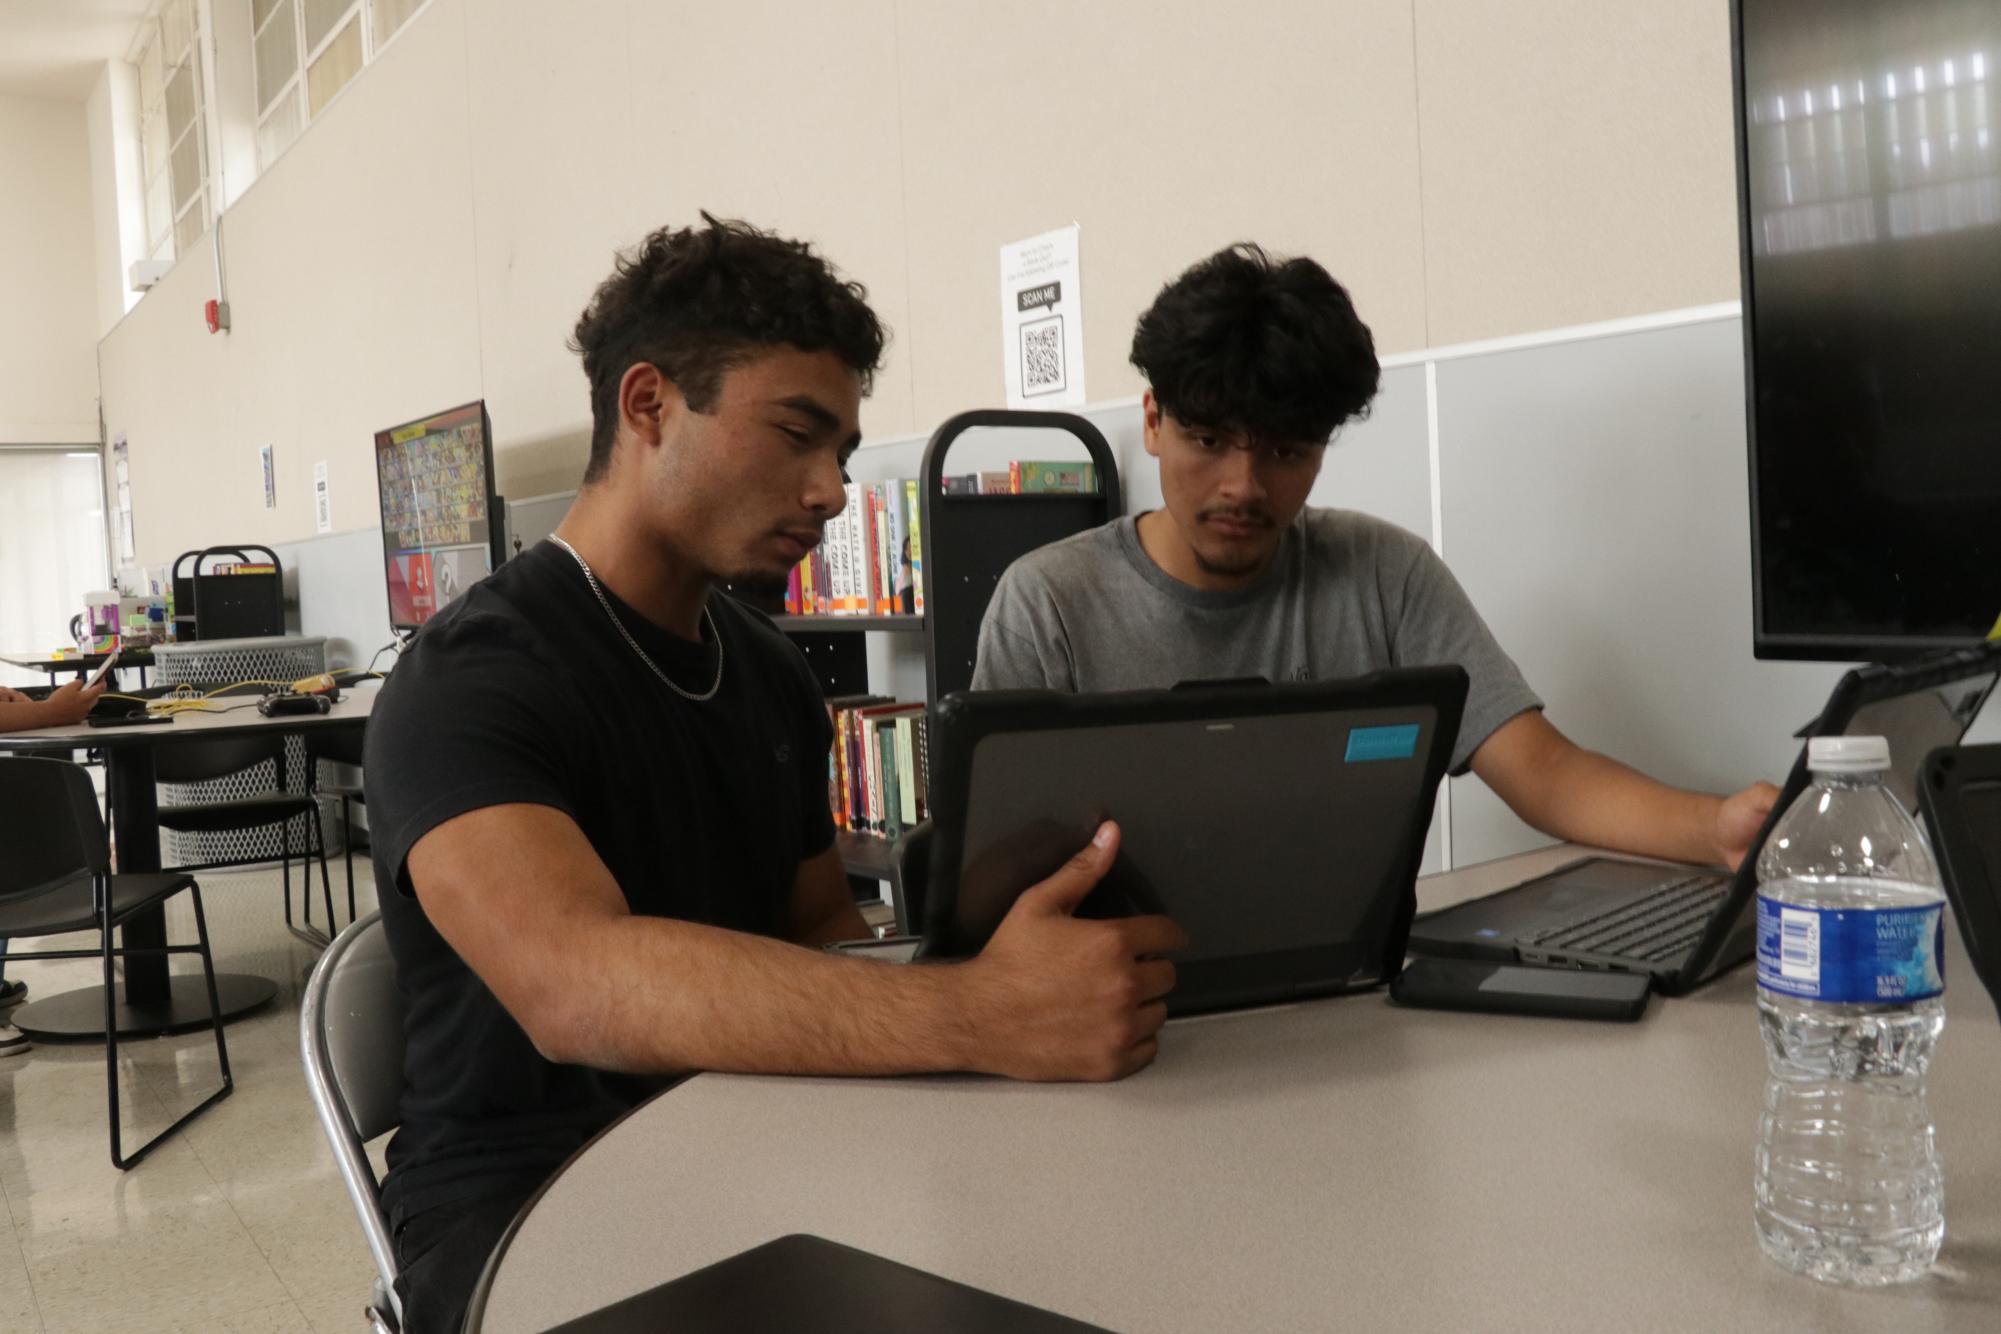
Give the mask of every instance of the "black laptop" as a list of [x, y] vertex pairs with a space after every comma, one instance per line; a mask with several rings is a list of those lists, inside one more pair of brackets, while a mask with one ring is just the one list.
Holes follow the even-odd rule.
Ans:
[[1108, 1334], [1102, 1328], [996, 1295], [809, 1234], [796, 1234], [774, 1240], [560, 1326], [552, 1334], [884, 1334]]
[[1174, 1015], [1379, 986], [1400, 968], [1415, 901], [1414, 885], [1437, 792], [1459, 725], [1468, 683], [1463, 669], [1448, 667], [1385, 672], [1341, 682], [1301, 684], [1224, 683], [1116, 694], [1078, 695], [1041, 691], [958, 693], [944, 699], [933, 722], [932, 842], [923, 955], [960, 958], [978, 953], [1024, 888], [1047, 877], [1086, 844], [1098, 824], [1110, 817], [1123, 829], [1118, 861], [1082, 906], [1083, 915], [1167, 914], [1186, 931], [1191, 945], [1175, 958], [1178, 983], [1167, 1004]]
[[1927, 757], [1920, 775], [1920, 805], [1955, 918], [1977, 975], [2001, 1009], [2001, 743], [1976, 746], [1941, 748]]
[[[1409, 935], [1412, 954], [1525, 962], [1533, 965], [1648, 973], [1663, 994], [1680, 995], [1753, 956], [1755, 946], [1756, 861], [1771, 828], [1810, 780], [1804, 744], [1771, 814], [1735, 874], [1715, 868], [1669, 867], [1609, 857], [1588, 856], [1521, 885], [1420, 917]], [[1889, 740], [1892, 766], [1887, 785], [1913, 814], [1918, 810], [1918, 769], [1934, 748], [1957, 745], [1994, 689], [2001, 670], [2001, 643], [1937, 653], [1895, 665], [1870, 665], [1851, 670], [1839, 680], [1820, 716], [1798, 736], [1881, 735]]]

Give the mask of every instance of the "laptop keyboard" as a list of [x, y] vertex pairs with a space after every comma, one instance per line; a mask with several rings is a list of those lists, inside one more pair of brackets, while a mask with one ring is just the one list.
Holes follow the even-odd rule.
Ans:
[[1610, 955], [1653, 963], [1665, 962], [1692, 949], [1730, 887], [1730, 878], [1710, 873], [1696, 873], [1670, 881], [1641, 898], [1596, 915], [1549, 928], [1519, 939], [1525, 956], [1552, 957], [1562, 954]]

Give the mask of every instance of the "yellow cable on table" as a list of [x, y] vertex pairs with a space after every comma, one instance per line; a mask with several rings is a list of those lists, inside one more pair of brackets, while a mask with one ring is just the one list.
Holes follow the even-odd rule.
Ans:
[[247, 686], [259, 686], [280, 689], [289, 689], [292, 682], [255, 679], [234, 682], [202, 693], [188, 683], [179, 685], [169, 694], [148, 702], [148, 711], [170, 717], [185, 712], [213, 712], [207, 702], [232, 690]]
[[[312, 693], [335, 687], [336, 681], [332, 674], [324, 673], [294, 681], [255, 679], [241, 680], [201, 693], [193, 686], [185, 683], [178, 685], [167, 695], [151, 698], [106, 691], [105, 698], [144, 704], [149, 712], [169, 716], [185, 712], [217, 712], [209, 706], [208, 701], [229, 691], [248, 686], [259, 686], [284, 691]], [[385, 679], [382, 673], [368, 671], [354, 675], [353, 681], [367, 679]]]

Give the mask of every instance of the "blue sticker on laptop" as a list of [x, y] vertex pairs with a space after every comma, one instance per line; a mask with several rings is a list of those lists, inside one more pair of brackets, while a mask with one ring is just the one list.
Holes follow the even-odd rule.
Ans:
[[1356, 727], [1350, 730], [1344, 758], [1348, 763], [1408, 759], [1415, 755], [1420, 729], [1419, 724]]

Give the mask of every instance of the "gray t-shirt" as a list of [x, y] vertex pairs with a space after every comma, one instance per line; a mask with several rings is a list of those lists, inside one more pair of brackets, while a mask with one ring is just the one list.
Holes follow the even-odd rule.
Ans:
[[1000, 581], [982, 624], [973, 688], [1036, 688], [1096, 692], [1166, 687], [1180, 682], [1257, 676], [1276, 681], [1334, 680], [1391, 667], [1458, 664], [1467, 670], [1471, 688], [1451, 764], [1453, 773], [1465, 773], [1474, 751], [1503, 723], [1542, 704], [1494, 638], [1451, 572], [1420, 537], [1385, 521], [1353, 511], [1308, 508], [1287, 531], [1272, 565], [1247, 588], [1217, 592], [1189, 587], [1167, 574], [1144, 552], [1131, 516], [1043, 547], [1014, 562]]

